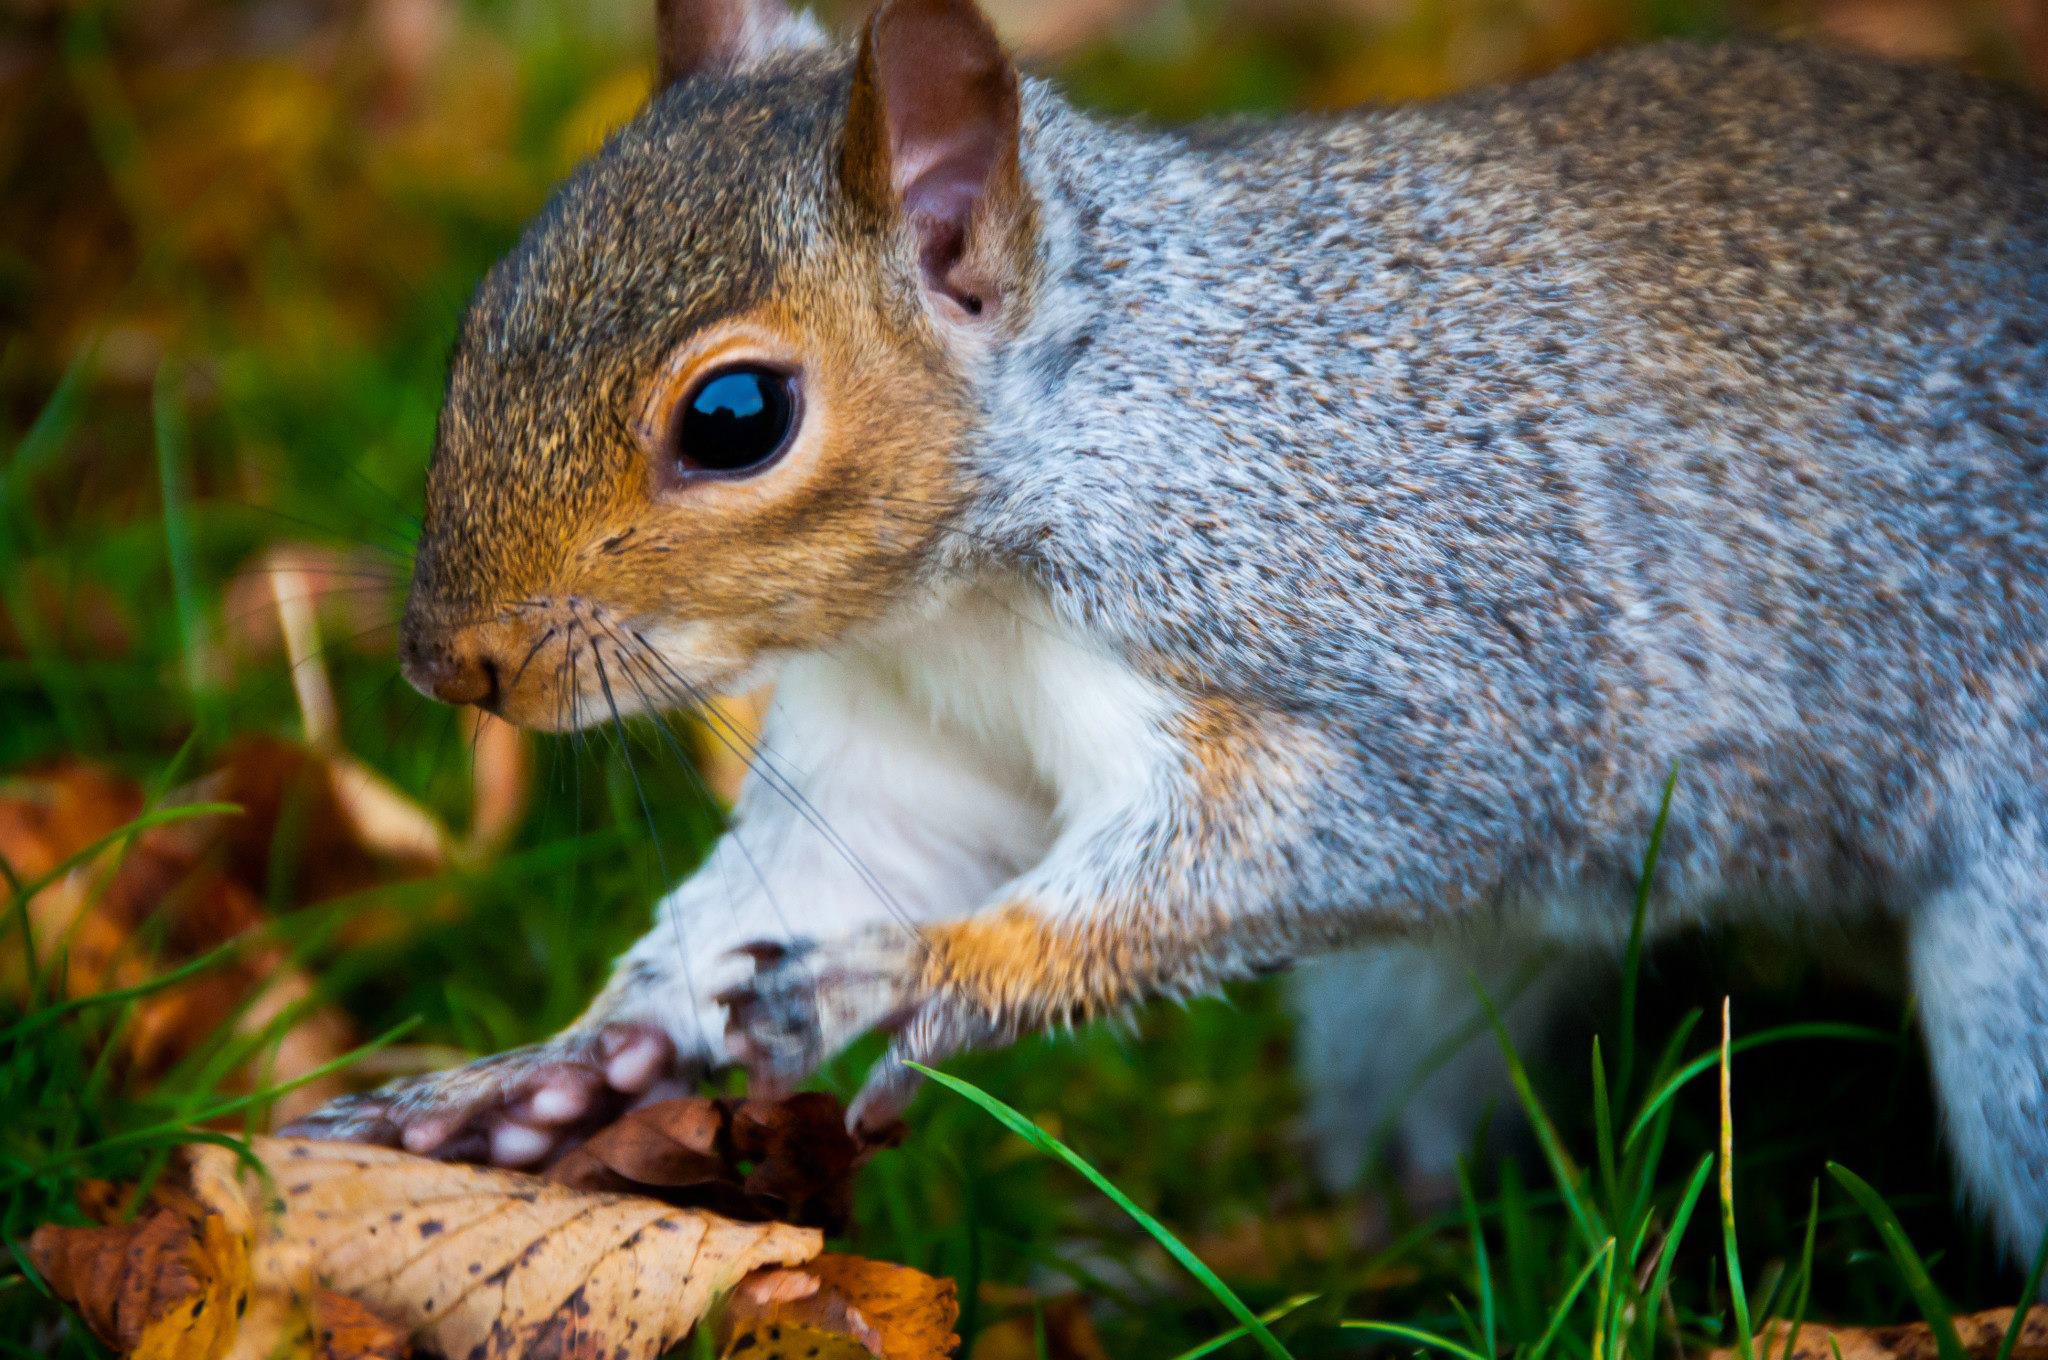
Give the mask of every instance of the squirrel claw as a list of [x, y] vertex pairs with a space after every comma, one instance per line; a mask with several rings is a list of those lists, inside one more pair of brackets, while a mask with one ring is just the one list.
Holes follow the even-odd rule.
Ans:
[[989, 1017], [947, 994], [929, 997], [898, 1030], [883, 1056], [870, 1070], [848, 1113], [848, 1122], [857, 1134], [872, 1138], [900, 1122], [925, 1081], [923, 1075], [906, 1064], [935, 1065], [960, 1052], [1005, 1041], [1009, 1036]]
[[675, 1048], [664, 1032], [644, 1024], [616, 1024], [571, 1042], [555, 1041], [490, 1057], [453, 1069], [396, 1082], [375, 1092], [339, 1098], [279, 1131], [286, 1136], [373, 1143], [447, 1160], [483, 1162], [508, 1167], [530, 1167], [552, 1159], [634, 1104], [656, 1097], [676, 1070]]
[[718, 997], [728, 1010], [727, 1047], [734, 1060], [747, 1067], [757, 1094], [785, 1093], [868, 1029], [897, 1026], [914, 1013], [919, 999], [913, 995], [917, 942], [914, 936], [894, 927], [863, 932], [833, 941], [796, 940], [772, 945], [745, 945], [739, 950], [755, 960], [756, 970], [749, 982]]
[[961, 1051], [1008, 1037], [999, 1023], [955, 994], [921, 991], [921, 946], [916, 937], [894, 927], [879, 927], [835, 941], [795, 941], [775, 948], [750, 947], [743, 950], [756, 960], [756, 972], [750, 982], [719, 997], [728, 1009], [727, 1045], [733, 1059], [747, 1066], [757, 1093], [783, 1094], [862, 1033], [879, 1027], [893, 1035], [886, 1054], [871, 1070], [848, 1115], [855, 1131], [871, 1135], [898, 1123], [924, 1080], [908, 1063], [935, 1064]]

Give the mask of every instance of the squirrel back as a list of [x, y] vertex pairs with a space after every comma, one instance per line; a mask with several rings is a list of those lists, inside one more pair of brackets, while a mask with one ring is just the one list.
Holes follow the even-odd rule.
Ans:
[[[433, 470], [406, 650], [417, 676], [461, 635], [513, 666], [540, 627], [501, 602], [556, 593], [596, 601], [688, 655], [668, 663], [676, 682], [705, 693], [761, 673], [763, 659], [858, 641], [950, 576], [1021, 570], [1064, 621], [1170, 688], [1298, 721], [1335, 825], [1389, 781], [1413, 790], [1399, 829], [1465, 859], [1576, 854], [1595, 872], [1629, 872], [1643, 803], [1673, 759], [1714, 751], [1696, 778], [1723, 784], [1677, 831], [1715, 844], [1700, 872], [1768, 897], [1820, 882], [1856, 898], [1932, 864], [1945, 829], [1935, 810], [2040, 713], [2048, 518], [2048, 117], [1961, 77], [1786, 44], [1659, 45], [1611, 54], [1502, 91], [1326, 118], [1166, 129], [1092, 119], [1028, 79], [989, 106], [1008, 134], [947, 132], [948, 106], [887, 94], [892, 78], [913, 90], [941, 5], [907, 5], [900, 76], [873, 42], [851, 53], [796, 22], [738, 59], [676, 79], [572, 179], [481, 289], [458, 346]], [[663, 461], [691, 384], [739, 350], [804, 378], [805, 426], [774, 478], [677, 477]], [[497, 696], [519, 721], [573, 727], [603, 679], [562, 662]], [[957, 165], [994, 145], [985, 194], [967, 194]], [[967, 59], [963, 80], [997, 81], [996, 50]], [[915, 175], [899, 145], [928, 134]]]
[[1167, 134], [1101, 126], [1038, 96], [1040, 174], [1072, 211], [1048, 236], [1046, 318], [1000, 362], [971, 529], [1028, 559], [1065, 609], [1188, 685], [1304, 717], [1360, 794], [1391, 781], [1415, 792], [1408, 831], [1459, 854], [1607, 854], [1629, 873], [1642, 808], [1674, 758], [1697, 759], [1689, 824], [1726, 846], [1788, 840], [1798, 867], [1755, 860], [1749, 890], [1831, 882], [1851, 898], [1927, 854], [1935, 810], [1959, 766], [2008, 758], [2013, 725], [2043, 722], [2048, 544], [2048, 118], [1959, 77], [1793, 46], [1669, 44], [1615, 53], [1500, 92], [1336, 119]]

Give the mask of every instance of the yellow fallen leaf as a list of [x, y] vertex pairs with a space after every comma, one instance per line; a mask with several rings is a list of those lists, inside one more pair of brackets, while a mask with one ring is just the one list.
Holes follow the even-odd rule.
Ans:
[[433, 1161], [389, 1149], [295, 1139], [257, 1138], [251, 1146], [273, 1175], [277, 1200], [259, 1249], [273, 1257], [306, 1259], [320, 1284], [356, 1298], [410, 1329], [417, 1347], [460, 1360], [485, 1360], [532, 1355], [650, 1360], [680, 1343], [720, 1295], [761, 1266], [794, 1266], [815, 1257], [823, 1245], [819, 1231], [782, 1224], [747, 1224], [634, 1196], [577, 1191], [528, 1175]]
[[[257, 1249], [257, 1217], [231, 1151], [218, 1147], [186, 1149], [171, 1177], [158, 1187], [144, 1213], [130, 1222], [83, 1228], [45, 1225], [30, 1238], [29, 1254], [54, 1291], [75, 1304], [96, 1336], [137, 1360], [400, 1360], [407, 1352], [404, 1332], [353, 1300], [315, 1288], [304, 1258], [266, 1254]], [[81, 1189], [85, 1207], [98, 1218], [111, 1219], [124, 1196], [115, 1187], [93, 1182]]]
[[728, 1302], [722, 1320], [723, 1356], [760, 1360], [778, 1360], [784, 1356], [829, 1360], [945, 1360], [957, 1347], [958, 1302], [955, 1281], [929, 1276], [911, 1268], [844, 1254], [825, 1254], [797, 1268], [759, 1271], [744, 1280]]

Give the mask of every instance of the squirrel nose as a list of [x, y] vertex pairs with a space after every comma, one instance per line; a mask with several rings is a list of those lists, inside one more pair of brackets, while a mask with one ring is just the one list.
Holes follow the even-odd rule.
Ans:
[[474, 705], [488, 711], [496, 710], [502, 697], [497, 661], [487, 652], [474, 646], [426, 645], [409, 638], [404, 649], [403, 668], [408, 680], [418, 689], [433, 698], [452, 705]]

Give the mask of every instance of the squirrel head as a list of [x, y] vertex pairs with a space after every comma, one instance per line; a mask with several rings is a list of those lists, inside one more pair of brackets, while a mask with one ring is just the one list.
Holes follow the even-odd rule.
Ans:
[[484, 706], [522, 725], [561, 730], [636, 710], [678, 706], [739, 683], [780, 657], [826, 648], [881, 620], [918, 588], [967, 489], [964, 469], [980, 407], [974, 377], [1029, 304], [1036, 225], [1019, 162], [1019, 78], [988, 23], [968, 0], [884, 0], [848, 51], [774, 0], [659, 0], [660, 83], [648, 106], [575, 173], [480, 287], [458, 337], [429, 473], [421, 538], [400, 639], [405, 675], [432, 697]]

